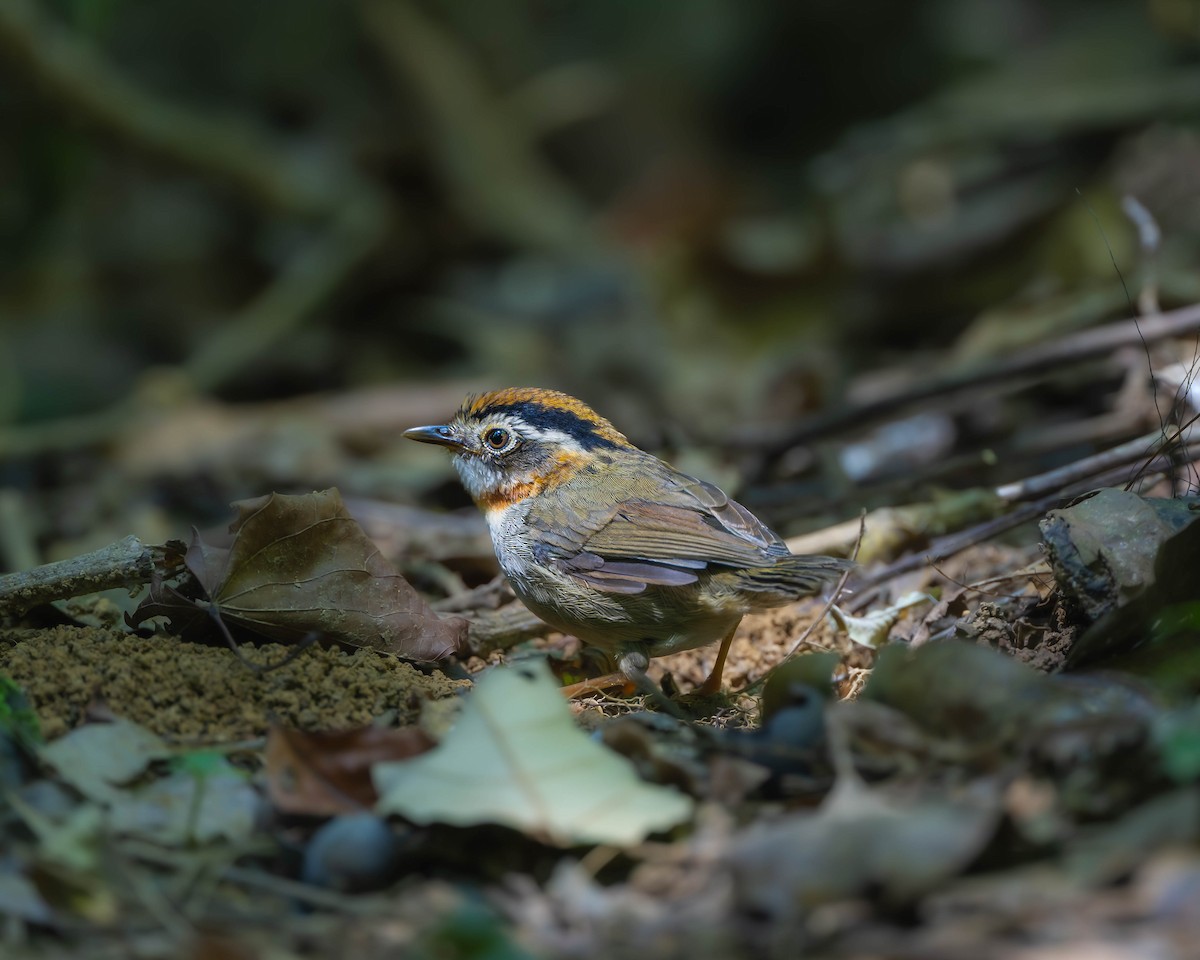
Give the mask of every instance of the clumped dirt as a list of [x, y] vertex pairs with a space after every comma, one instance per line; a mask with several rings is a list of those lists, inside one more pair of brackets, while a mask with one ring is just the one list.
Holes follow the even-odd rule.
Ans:
[[[470, 681], [453, 680], [435, 670], [427, 675], [406, 662], [371, 649], [309, 648], [291, 663], [262, 674], [255, 673], [229, 649], [190, 643], [168, 633], [138, 638], [116, 627], [60, 626], [49, 628], [0, 630], [0, 670], [23, 687], [38, 713], [44, 734], [52, 740], [83, 722], [90, 706], [101, 702], [111, 712], [139, 723], [173, 741], [189, 743], [229, 742], [262, 736], [272, 721], [304, 729], [334, 730], [369, 724], [385, 717], [397, 724], [418, 723], [426, 704], [453, 696]], [[823, 605], [814, 600], [745, 618], [732, 648], [725, 673], [725, 690], [739, 689], [757, 680], [783, 659]], [[652, 675], [670, 672], [687, 689], [698, 685], [706, 676], [717, 650], [715, 646], [654, 661]], [[291, 652], [286, 646], [242, 646], [241, 656], [257, 664], [279, 663]], [[823, 622], [803, 645], [807, 649], [832, 646], [830, 626]]]
[[1064, 608], [1060, 604], [1050, 605], [1029, 602], [1017, 611], [1008, 611], [996, 604], [983, 603], [966, 625], [966, 630], [979, 642], [988, 644], [1041, 671], [1054, 672], [1063, 668], [1079, 632], [1077, 627], [1070, 623]]
[[[390, 715], [397, 724], [417, 723], [423, 703], [454, 695], [467, 681], [452, 680], [435, 671], [427, 675], [402, 660], [367, 648], [349, 652], [338, 649], [313, 647], [279, 669], [257, 674], [228, 649], [192, 644], [162, 633], [144, 639], [115, 629], [63, 626], [46, 629], [0, 630], [0, 670], [23, 687], [35, 708], [47, 738], [58, 737], [83, 721], [89, 705], [100, 701], [116, 714], [135, 721], [171, 740], [193, 743], [231, 742], [264, 735], [271, 721], [306, 729], [332, 730], [364, 725]], [[241, 656], [258, 664], [280, 663], [290, 651], [286, 646], [242, 647]]]

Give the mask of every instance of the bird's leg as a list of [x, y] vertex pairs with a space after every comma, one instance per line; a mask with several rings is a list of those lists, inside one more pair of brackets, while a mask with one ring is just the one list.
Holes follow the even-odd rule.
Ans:
[[569, 700], [623, 684], [626, 693], [636, 692], [646, 697], [648, 703], [681, 721], [688, 722], [687, 718], [662, 690], [650, 680], [646, 673], [650, 660], [645, 653], [636, 650], [627, 652], [620, 657], [617, 663], [619, 671], [566, 686], [560, 689]]
[[649, 658], [645, 653], [635, 650], [623, 654], [618, 661], [620, 673], [639, 693], [646, 697], [647, 704], [652, 704], [661, 711], [685, 723], [690, 722], [677, 705], [666, 695], [660, 687], [651, 681], [646, 672], [649, 665]]
[[720, 692], [723, 671], [732, 641], [736, 633], [737, 623], [722, 640], [718, 652], [716, 660], [710, 673], [699, 689], [699, 693], [709, 696], [715, 695]]

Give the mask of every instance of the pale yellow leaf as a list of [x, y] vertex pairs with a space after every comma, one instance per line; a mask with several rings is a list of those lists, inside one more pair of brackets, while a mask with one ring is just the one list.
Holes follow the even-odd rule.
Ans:
[[603, 746], [576, 727], [570, 711], [545, 663], [534, 662], [493, 669], [478, 682], [453, 729], [436, 749], [410, 760], [377, 764], [373, 769], [381, 812], [398, 814], [418, 823], [437, 822], [463, 826], [494, 822], [521, 830], [541, 840], [563, 845], [583, 843], [634, 844], [652, 833], [680, 824], [691, 815], [692, 800], [675, 790], [642, 782], [628, 760]]
[[891, 629], [905, 610], [921, 603], [930, 603], [934, 601], [929, 595], [919, 592], [911, 592], [886, 608], [872, 611], [862, 616], [853, 616], [846, 614], [834, 605], [829, 612], [835, 621], [847, 634], [852, 641], [860, 645], [874, 649], [886, 643]]

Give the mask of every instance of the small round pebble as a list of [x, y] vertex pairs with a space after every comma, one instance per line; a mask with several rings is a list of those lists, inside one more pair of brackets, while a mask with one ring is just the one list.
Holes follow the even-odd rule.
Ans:
[[318, 829], [308, 843], [303, 857], [302, 878], [307, 883], [344, 892], [363, 892], [377, 890], [387, 885], [396, 876], [401, 844], [393, 829], [382, 819], [368, 812], [335, 817]]

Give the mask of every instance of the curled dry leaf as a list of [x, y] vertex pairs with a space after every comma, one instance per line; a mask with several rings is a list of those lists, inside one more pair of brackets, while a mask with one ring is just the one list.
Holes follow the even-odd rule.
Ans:
[[[380, 553], [346, 509], [336, 488], [301, 496], [274, 494], [233, 504], [240, 513], [230, 528], [235, 540], [228, 550], [208, 545], [195, 532], [185, 557], [186, 564], [224, 620], [282, 642], [294, 642], [314, 634], [322, 639], [381, 650], [414, 659], [435, 661], [458, 650], [465, 639], [466, 622], [459, 618], [440, 618]], [[135, 625], [153, 616], [169, 616], [175, 629], [185, 629], [205, 615], [203, 610], [162, 584], [155, 584], [149, 600], [130, 619]]]
[[851, 641], [874, 650], [887, 642], [892, 628], [905, 610], [922, 603], [933, 603], [934, 599], [930, 595], [919, 592], [911, 592], [884, 609], [874, 610], [863, 616], [853, 616], [846, 614], [835, 605], [829, 611], [834, 620], [846, 633]]

